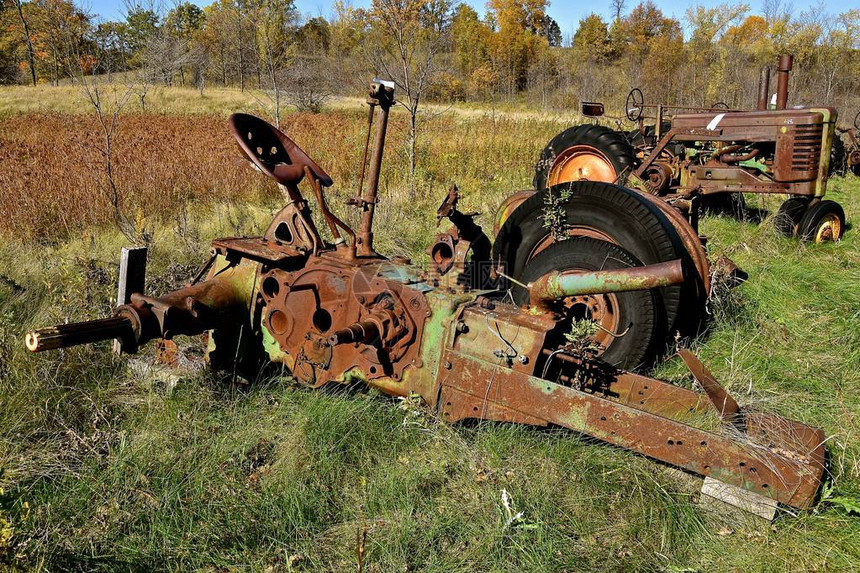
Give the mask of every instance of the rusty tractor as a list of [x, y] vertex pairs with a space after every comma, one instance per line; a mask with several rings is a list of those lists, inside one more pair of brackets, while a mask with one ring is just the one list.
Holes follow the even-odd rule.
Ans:
[[[124, 352], [134, 352], [147, 341], [208, 333], [208, 364], [252, 377], [262, 369], [275, 368], [311, 389], [333, 384], [365, 384], [393, 396], [418, 396], [445, 421], [486, 420], [567, 428], [704, 477], [703, 493], [770, 518], [780, 504], [802, 509], [812, 506], [825, 474], [824, 431], [766, 412], [739, 406], [691, 352], [680, 352], [701, 392], [637, 374], [598, 357], [597, 347], [576, 331], [583, 321], [571, 319], [570, 305], [587, 307], [597, 295], [614, 301], [616, 337], [635, 339], [631, 352], [640, 352], [663, 325], [654, 313], [673, 301], [676, 315], [686, 287], [700, 288], [695, 260], [702, 247], [696, 242], [687, 253], [679, 230], [690, 226], [638, 191], [596, 182], [572, 184], [577, 197], [589, 197], [598, 214], [608, 210], [630, 212], [629, 224], [664, 237], [647, 248], [633, 243], [638, 235], [615, 235], [612, 242], [597, 231], [546, 246], [515, 279], [506, 264], [529, 254], [516, 250], [522, 239], [509, 224], [493, 245], [471, 215], [458, 209], [459, 192], [453, 187], [436, 214], [453, 225], [429, 247], [431, 266], [423, 271], [403, 257], [386, 258], [375, 251], [373, 225], [389, 111], [394, 101], [393, 86], [377, 81], [370, 87], [368, 130], [358, 192], [348, 203], [361, 213], [357, 232], [329, 210], [324, 191], [334, 183], [327, 173], [283, 133], [257, 117], [235, 113], [228, 122], [245, 158], [280, 185], [288, 201], [261, 236], [214, 239], [209, 260], [186, 287], [159, 297], [136, 292], [111, 317], [35, 330], [26, 335], [26, 348], [35, 352], [116, 338]], [[308, 189], [325, 225], [322, 233], [311, 218], [311, 204], [300, 191], [299, 183]], [[639, 328], [624, 335], [631, 319], [621, 311], [637, 308]], [[569, 270], [546, 263], [560, 258], [571, 264]]]
[[[831, 155], [839, 153], [841, 140], [835, 136], [836, 110], [826, 107], [787, 107], [789, 75], [794, 61], [792, 55], [782, 55], [776, 69], [778, 87], [770, 102], [770, 67], [763, 67], [760, 77], [756, 110], [731, 109], [723, 102], [704, 108], [662, 104], [647, 104], [641, 90], [633, 88], [625, 100], [625, 119], [637, 125], [632, 131], [621, 130], [621, 119], [616, 117], [618, 130], [595, 124], [576, 125], [555, 136], [542, 152], [535, 168], [534, 187], [541, 190], [566, 182], [584, 179], [624, 184], [660, 198], [681, 211], [696, 229], [698, 212], [702, 206], [743, 211], [743, 193], [789, 195], [779, 210], [774, 222], [780, 233], [815, 242], [838, 241], [845, 230], [845, 213], [838, 203], [824, 198], [828, 178], [831, 173]], [[582, 106], [583, 115], [595, 118], [605, 115], [602, 103], [586, 102]]]
[[834, 166], [834, 171], [840, 173], [850, 173], [860, 177], [860, 111], [854, 117], [852, 128], [841, 128], [837, 127], [836, 131], [839, 136], [834, 139], [834, 148], [839, 147], [839, 153], [834, 155], [836, 162]]

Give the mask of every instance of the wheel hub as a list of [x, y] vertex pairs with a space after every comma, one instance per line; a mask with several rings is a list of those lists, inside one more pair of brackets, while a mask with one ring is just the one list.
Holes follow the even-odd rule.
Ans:
[[617, 178], [617, 172], [607, 157], [592, 147], [579, 145], [568, 148], [557, 157], [549, 173], [548, 182], [549, 186], [560, 183], [582, 180], [599, 181], [610, 183], [614, 183]]
[[568, 311], [570, 317], [575, 320], [591, 320], [597, 324], [598, 329], [592, 338], [602, 349], [608, 348], [618, 334], [620, 318], [618, 301], [614, 293], [599, 295], [585, 295], [572, 297], [565, 299], [564, 304]]
[[835, 241], [837, 237], [841, 237], [841, 222], [839, 218], [836, 214], [830, 213], [823, 217], [818, 226], [815, 237], [815, 243], [821, 243]]

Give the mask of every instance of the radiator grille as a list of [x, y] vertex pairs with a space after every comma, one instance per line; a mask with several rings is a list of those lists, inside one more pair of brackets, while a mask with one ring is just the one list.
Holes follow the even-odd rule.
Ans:
[[792, 171], [803, 171], [816, 170], [819, 164], [821, 153], [823, 128], [822, 124], [797, 125], [794, 134], [795, 138], [791, 161], [792, 167]]

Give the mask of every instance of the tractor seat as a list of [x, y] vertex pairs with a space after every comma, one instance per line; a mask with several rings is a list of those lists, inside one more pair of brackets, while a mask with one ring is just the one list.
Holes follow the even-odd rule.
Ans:
[[241, 150], [248, 160], [262, 172], [284, 186], [296, 186], [304, 178], [305, 167], [309, 168], [321, 185], [327, 187], [333, 184], [332, 178], [294, 142], [282, 132], [267, 122], [251, 114], [238, 113], [230, 115], [229, 122], [231, 131]]

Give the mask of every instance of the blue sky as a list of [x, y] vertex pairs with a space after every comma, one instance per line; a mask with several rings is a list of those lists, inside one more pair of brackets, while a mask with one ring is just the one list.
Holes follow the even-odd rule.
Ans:
[[[557, 0], [550, 3], [549, 13], [559, 24], [566, 39], [577, 29], [579, 20], [591, 12], [595, 12], [608, 19], [611, 12], [610, 3], [606, 1], [597, 3], [567, 0]], [[841, 0], [787, 0], [796, 15], [815, 6], [816, 11], [835, 14], [849, 9], [853, 3], [860, 7], [860, 0], [845, 1]], [[722, 0], [654, 0], [655, 4], [666, 14], [675, 17], [683, 23], [686, 9], [692, 4], [700, 4], [706, 6], [714, 6], [720, 4]], [[107, 19], [121, 19], [125, 10], [123, 1], [112, 0], [83, 0], [82, 4], [89, 10]], [[295, 4], [301, 13], [308, 16], [331, 16], [334, 0], [295, 0]], [[481, 14], [485, 12], [486, 0], [465, 0]], [[764, 0], [745, 0], [751, 6], [751, 13], [760, 13]], [[367, 7], [371, 0], [352, 0], [353, 7]], [[637, 4], [639, 0], [627, 0], [627, 11]], [[175, 0], [153, 0], [168, 6], [174, 4]], [[200, 5], [208, 4], [211, 0], [191, 0]], [[148, 4], [149, 0], [142, 0], [141, 4]]]

